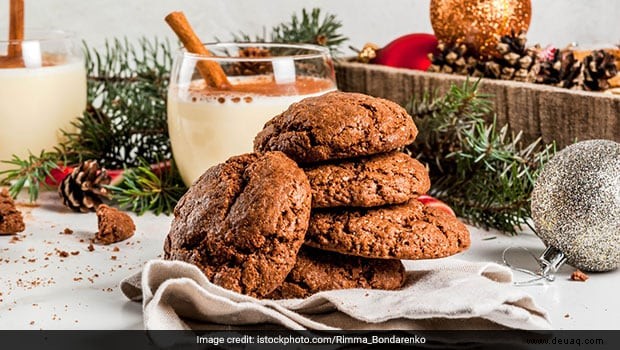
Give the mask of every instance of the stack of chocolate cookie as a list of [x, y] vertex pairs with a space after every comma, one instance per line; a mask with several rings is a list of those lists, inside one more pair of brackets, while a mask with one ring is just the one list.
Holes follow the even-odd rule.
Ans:
[[[387, 260], [441, 258], [457, 253], [469, 247], [469, 234], [466, 227], [454, 217], [434, 208], [425, 206], [415, 199], [429, 190], [430, 180], [425, 166], [399, 150], [414, 141], [418, 131], [412, 119], [402, 107], [390, 101], [354, 93], [333, 92], [319, 97], [305, 99], [269, 121], [255, 139], [255, 152], [281, 151], [303, 167], [310, 183], [312, 194], [312, 211], [304, 245], [322, 250], [311, 250], [315, 259], [326, 251], [356, 257]], [[289, 288], [282, 293], [284, 297], [299, 297], [300, 293]], [[290, 276], [286, 279], [296, 278], [297, 285], [309, 286], [308, 281]], [[396, 270], [400, 264], [395, 264], [391, 267]]]
[[173, 224], [164, 244], [165, 259], [189, 261], [199, 267], [212, 282], [228, 289], [261, 298], [302, 298], [323, 290], [355, 288], [399, 289], [404, 282], [405, 272], [401, 259], [420, 259], [444, 257], [461, 251], [469, 245], [469, 234], [465, 226], [452, 216], [423, 205], [414, 199], [430, 187], [428, 175], [423, 165], [398, 150], [414, 140], [418, 131], [406, 111], [392, 102], [360, 94], [335, 92], [303, 100], [269, 121], [255, 139], [255, 153], [237, 156], [209, 169], [194, 183], [175, 208]]

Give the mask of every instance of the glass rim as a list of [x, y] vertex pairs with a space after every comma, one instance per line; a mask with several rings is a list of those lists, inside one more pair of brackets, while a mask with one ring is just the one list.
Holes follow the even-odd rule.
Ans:
[[276, 59], [285, 59], [302, 60], [322, 58], [331, 56], [328, 48], [323, 46], [302, 43], [298, 44], [279, 43], [269, 42], [211, 42], [202, 44], [209, 49], [212, 47], [234, 47], [248, 48], [252, 47], [275, 48], [305, 49], [313, 52], [301, 54], [264, 57], [237, 57], [213, 55], [207, 55], [191, 53], [182, 47], [178, 50], [177, 55], [186, 58], [190, 58], [198, 60], [206, 60], [222, 62], [270, 62]]
[[76, 34], [75, 32], [57, 29], [26, 28], [25, 31], [24, 40], [14, 40], [0, 39], [0, 44], [13, 44], [25, 42], [38, 42], [42, 43], [66, 40], [73, 40], [77, 38]]

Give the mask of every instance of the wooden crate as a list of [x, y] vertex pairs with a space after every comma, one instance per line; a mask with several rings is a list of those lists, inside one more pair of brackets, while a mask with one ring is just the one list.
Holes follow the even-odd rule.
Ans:
[[[508, 123], [514, 132], [523, 131], [524, 142], [530, 142], [540, 137], [547, 143], [555, 140], [560, 148], [579, 140], [595, 139], [599, 138], [620, 141], [620, 96], [611, 94], [569, 90], [542, 85], [500, 80], [481, 79], [479, 92], [491, 94], [500, 126]], [[414, 97], [419, 99], [427, 92], [436, 91], [440, 93], [446, 92], [452, 84], [462, 85], [467, 79], [462, 76], [432, 73], [345, 61], [339, 61], [336, 65], [336, 73], [339, 88], [344, 91], [359, 92], [392, 100], [404, 106]]]

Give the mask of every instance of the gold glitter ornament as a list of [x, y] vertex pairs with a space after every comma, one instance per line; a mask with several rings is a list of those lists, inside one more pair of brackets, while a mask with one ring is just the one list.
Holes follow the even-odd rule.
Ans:
[[496, 49], [499, 38], [512, 32], [518, 33], [522, 31], [527, 32], [530, 23], [531, 13], [531, 0], [431, 0], [430, 9], [431, 24], [439, 41], [451, 44], [466, 44], [469, 50], [476, 53], [482, 58], [499, 55]]

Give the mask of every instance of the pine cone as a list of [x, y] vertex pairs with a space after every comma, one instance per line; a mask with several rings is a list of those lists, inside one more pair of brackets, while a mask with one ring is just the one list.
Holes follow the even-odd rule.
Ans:
[[[231, 65], [227, 70], [227, 74], [233, 76], [256, 75], [261, 75], [271, 73], [273, 70], [271, 62], [267, 61], [263, 62], [249, 62], [237, 62]], [[269, 49], [256, 47], [244, 47], [239, 50], [238, 57], [243, 58], [265, 58], [271, 56]]]
[[63, 201], [64, 205], [77, 212], [82, 212], [95, 211], [98, 205], [102, 203], [102, 199], [109, 196], [108, 190], [103, 186], [109, 184], [111, 180], [105, 168], [100, 169], [96, 160], [90, 160], [82, 163], [73, 170], [72, 173], [65, 177], [59, 187], [59, 194]]
[[522, 31], [518, 34], [513, 33], [510, 35], [506, 35], [501, 37], [497, 46], [500, 57], [492, 59], [486, 63], [485, 76], [496, 79], [511, 80], [526, 82], [535, 82], [539, 69], [539, 61], [538, 56], [539, 46], [527, 48], [526, 45], [527, 40], [526, 33]]
[[373, 43], [366, 43], [363, 47], [362, 49], [357, 51], [357, 62], [365, 63], [369, 63], [373, 61], [376, 57], [377, 55], [377, 51], [380, 49], [379, 46]]
[[610, 86], [608, 80], [616, 76], [617, 72], [615, 61], [615, 57], [611, 54], [603, 50], [596, 50], [584, 58], [583, 63], [583, 80], [582, 82], [584, 90], [595, 91], [600, 91], [608, 89]]
[[540, 70], [536, 80], [537, 83], [552, 85], [559, 87], [571, 89], [579, 88], [579, 82], [582, 70], [582, 64], [574, 57], [574, 53], [570, 50], [562, 52], [561, 50], [555, 49], [551, 59], [545, 60], [541, 63]]
[[451, 74], [467, 75], [471, 73], [472, 69], [478, 62], [478, 60], [472, 56], [468, 54], [466, 45], [462, 44], [452, 45], [448, 45], [442, 42], [440, 42], [437, 47], [439, 52], [436, 54], [429, 54], [429, 58], [431, 61], [431, 65], [428, 70], [430, 72], [437, 72]]

